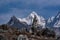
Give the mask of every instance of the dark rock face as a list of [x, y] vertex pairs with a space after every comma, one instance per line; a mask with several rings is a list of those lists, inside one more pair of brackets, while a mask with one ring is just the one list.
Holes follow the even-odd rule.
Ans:
[[41, 34], [43, 35], [41, 36], [52, 37], [54, 38], [56, 36], [54, 31], [53, 30], [49, 30], [48, 28], [44, 29], [43, 29]]
[[0, 35], [0, 40], [6, 40], [5, 37], [4, 37]]
[[14, 15], [13, 17], [11, 17], [10, 21], [6, 24], [8, 25], [19, 28], [19, 29], [23, 28], [27, 28], [28, 25], [26, 23], [24, 24], [19, 21]]

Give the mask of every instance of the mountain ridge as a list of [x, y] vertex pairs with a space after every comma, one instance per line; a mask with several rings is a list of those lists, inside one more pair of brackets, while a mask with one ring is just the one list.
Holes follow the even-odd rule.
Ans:
[[[30, 12], [30, 16], [29, 14], [26, 18], [16, 18], [15, 16], [11, 17], [10, 21], [6, 24], [13, 25], [18, 25], [23, 24], [21, 25], [27, 26], [32, 25], [34, 17], [36, 16], [37, 22], [37, 26], [40, 25], [38, 26], [42, 26], [42, 28], [45, 28], [46, 26], [49, 27], [60, 27], [60, 12], [55, 16], [50, 17], [46, 22], [46, 19], [44, 17], [40, 16], [34, 11], [31, 13]], [[17, 24], [14, 24], [15, 23]], [[20, 27], [20, 26], [19, 25], [19, 27]]]
[[[16, 25], [20, 25], [21, 24], [25, 26], [28, 25], [26, 26], [32, 25], [34, 17], [36, 16], [37, 22], [37, 27], [38, 25], [43, 27], [44, 29], [45, 25], [45, 19], [41, 16], [40, 16], [35, 12], [33, 11], [32, 13], [25, 18], [17, 18], [14, 16], [12, 16], [10, 20], [7, 24], [12, 26], [12, 25], [16, 26]], [[19, 27], [20, 27], [21, 26], [19, 26]]]

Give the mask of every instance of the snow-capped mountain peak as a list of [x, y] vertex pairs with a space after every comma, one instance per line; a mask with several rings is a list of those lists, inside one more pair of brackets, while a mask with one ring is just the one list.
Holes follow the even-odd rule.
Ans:
[[55, 25], [54, 23], [54, 27], [60, 27], [60, 13], [59, 11], [54, 20], [56, 20]]
[[35, 16], [36, 16], [38, 26], [39, 25], [45, 27], [45, 19], [41, 16], [40, 16], [35, 12], [33, 11], [29, 16], [28, 18], [32, 18], [31, 21], [32, 19], [32, 23]]
[[[49, 22], [46, 24], [49, 24], [50, 27], [60, 27], [60, 12], [58, 12], [58, 14], [54, 17], [53, 18], [51, 17]], [[54, 20], [51, 20], [52, 19]]]
[[59, 18], [60, 16], [60, 12], [58, 12], [58, 15], [57, 13], [56, 18]]
[[30, 17], [34, 18], [34, 15], [38, 16], [36, 12], [34, 11], [28, 16], [32, 16]]
[[25, 22], [29, 25], [31, 25], [33, 22], [34, 17], [36, 16], [37, 22], [37, 24], [42, 25], [40, 26], [44, 25], [45, 27], [45, 19], [41, 16], [39, 16], [36, 12], [32, 11], [34, 12], [30, 13], [30, 15], [25, 18], [22, 19], [18, 19], [22, 22]]
[[[39, 25], [39, 26], [42, 26], [43, 28], [45, 27], [45, 19], [42, 16], [40, 16], [36, 12], [33, 11], [32, 13], [30, 13], [30, 15], [28, 15], [26, 18], [17, 18], [15, 16], [11, 17], [11, 20], [8, 23], [9, 25], [17, 25], [17, 26], [20, 25], [21, 26], [21, 25], [25, 25], [26, 26], [26, 25], [32, 25], [34, 18], [36, 17], [36, 20], [37, 20], [37, 26]], [[20, 25], [20, 24], [22, 24]]]
[[14, 16], [13, 15], [7, 24], [10, 25], [8, 24], [13, 25], [16, 20], [17, 22], [17, 18]]

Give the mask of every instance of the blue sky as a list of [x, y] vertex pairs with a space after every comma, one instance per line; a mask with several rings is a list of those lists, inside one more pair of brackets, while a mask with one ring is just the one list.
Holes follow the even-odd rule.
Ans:
[[17, 17], [21, 17], [22, 18], [28, 16], [32, 11], [36, 11], [34, 12], [38, 13], [38, 15], [40, 15], [47, 19], [48, 18], [52, 16], [55, 16], [56, 15], [59, 10], [60, 12], [60, 0], [0, 0], [0, 24], [3, 24], [8, 22], [11, 16], [15, 15]]

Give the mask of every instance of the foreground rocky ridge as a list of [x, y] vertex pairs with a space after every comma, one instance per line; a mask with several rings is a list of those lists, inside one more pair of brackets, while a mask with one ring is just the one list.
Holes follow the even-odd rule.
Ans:
[[[2, 40], [3, 39], [3, 40], [18, 40], [19, 39], [20, 40], [21, 38], [20, 38], [20, 35], [26, 36], [25, 39], [24, 38], [23, 36], [22, 39], [27, 40], [28, 39], [28, 40], [56, 40], [56, 37], [54, 31], [49, 30], [47, 27], [46, 29], [42, 29], [42, 30], [40, 30], [40, 31], [36, 30], [36, 32], [29, 32], [26, 29], [23, 28], [23, 30], [18, 30], [18, 28], [14, 28], [9, 26], [9, 25], [6, 25], [4, 24], [4, 25], [0, 25], [0, 38]], [[33, 31], [33, 28], [32, 31]], [[20, 39], [19, 38], [20, 38]]]

